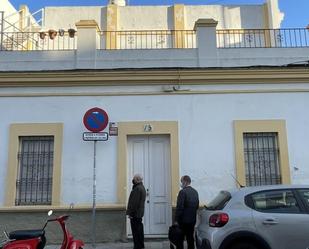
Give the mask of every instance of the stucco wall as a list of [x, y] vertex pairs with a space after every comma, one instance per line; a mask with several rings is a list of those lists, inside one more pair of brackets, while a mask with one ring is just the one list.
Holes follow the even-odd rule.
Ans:
[[[0, 71], [30, 71], [53, 70], [88, 69], [104, 69], [127, 68], [160, 68], [164, 67], [169, 68], [179, 67], [184, 68], [201, 67], [198, 55], [198, 49], [148, 49], [143, 50], [97, 50], [94, 58], [78, 58], [75, 50], [61, 51], [30, 51], [26, 53], [18, 51], [14, 52], [10, 52], [2, 51], [0, 58]], [[217, 66], [224, 67], [234, 67], [267, 66], [282, 66], [304, 61], [308, 60], [309, 48], [277, 48], [271, 49], [255, 48], [243, 48], [239, 49], [217, 49], [216, 58], [205, 57], [204, 60], [208, 68]]]
[[209, 5], [199, 5], [195, 6], [186, 6], [186, 29], [193, 29], [195, 23], [197, 19], [204, 18], [211, 18], [218, 21], [217, 29], [230, 29], [253, 28], [263, 28], [264, 22], [263, 18], [264, 18], [263, 10], [262, 6], [255, 5], [251, 6], [231, 6]]
[[[200, 18], [212, 18], [219, 21], [218, 28], [264, 28], [264, 14], [262, 5], [238, 5], [233, 6], [211, 5], [185, 5], [185, 19], [186, 29], [192, 30], [196, 21]], [[118, 30], [159, 30], [174, 29], [174, 25], [173, 6], [127, 6], [123, 7], [118, 7]], [[81, 20], [96, 20], [102, 30], [106, 30], [106, 7], [92, 6], [94, 7], [73, 7], [49, 7], [45, 8], [46, 28], [64, 28], [75, 27], [75, 23]]]
[[106, 11], [104, 6], [104, 8], [97, 6], [92, 7], [88, 6], [77, 7], [75, 6], [68, 7], [45, 7], [45, 28], [48, 29], [52, 28], [57, 30], [61, 28], [65, 29], [72, 28], [76, 28], [74, 24], [81, 20], [95, 20], [99, 25], [103, 25], [103, 22], [106, 18]]
[[[305, 113], [309, 106], [308, 92], [298, 93], [267, 93], [245, 94], [215, 94], [134, 96], [58, 97], [37, 97], [31, 98], [23, 97], [15, 98], [0, 98], [0, 115], [6, 117], [0, 124], [0, 188], [4, 190], [7, 170], [8, 154], [8, 136], [10, 123], [60, 122], [64, 124], [61, 195], [61, 204], [92, 204], [92, 186], [93, 148], [92, 143], [82, 141], [82, 133], [85, 129], [82, 123], [82, 118], [86, 110], [97, 105], [107, 111], [111, 122], [156, 120], [161, 121], [179, 121], [180, 173], [192, 175], [193, 185], [199, 190], [201, 202], [207, 202], [220, 189], [232, 188], [236, 185], [231, 175], [235, 173], [235, 155], [233, 125], [233, 120], [245, 120], [282, 119], [286, 120], [289, 151], [292, 179], [292, 183], [306, 183], [309, 176], [309, 168], [307, 164], [309, 156], [305, 149], [309, 146], [309, 131], [308, 127], [309, 119], [308, 115], [295, 115], [295, 113]], [[99, 142], [97, 149], [97, 203], [117, 203], [117, 138], [112, 136], [108, 142]], [[0, 207], [4, 202], [5, 191], [0, 191]], [[53, 89], [54, 92], [71, 91], [67, 89]], [[85, 92], [81, 89], [75, 89], [76, 92]], [[91, 90], [99, 91], [99, 87]], [[292, 167], [296, 167], [300, 170], [296, 171]], [[114, 91], [121, 90], [114, 87]]]
[[119, 7], [119, 27], [118, 25], [119, 30], [160, 30], [173, 29], [173, 16], [172, 7], [164, 6], [128, 6], [124, 7]]

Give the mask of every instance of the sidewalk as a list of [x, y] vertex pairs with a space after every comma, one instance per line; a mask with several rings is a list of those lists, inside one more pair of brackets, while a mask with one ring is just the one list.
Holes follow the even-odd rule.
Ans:
[[[96, 249], [133, 249], [133, 242], [129, 241], [131, 242], [112, 242], [100, 243], [96, 244]], [[168, 240], [156, 240], [152, 241], [145, 241], [145, 249], [170, 249], [170, 245]], [[47, 249], [60, 249], [61, 246], [59, 245], [48, 245], [44, 248]], [[93, 248], [91, 243], [87, 243], [84, 247], [84, 249], [91, 249]]]

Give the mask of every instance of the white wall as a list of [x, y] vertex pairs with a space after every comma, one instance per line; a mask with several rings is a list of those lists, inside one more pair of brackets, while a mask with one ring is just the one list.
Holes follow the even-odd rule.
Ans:
[[100, 7], [95, 7], [85, 6], [79, 7], [72, 6], [68, 7], [45, 7], [45, 29], [55, 29], [57, 30], [61, 28], [65, 29], [72, 28], [76, 28], [75, 24], [81, 20], [94, 20], [100, 25], [102, 19], [107, 19], [101, 15], [105, 15], [104, 8]]
[[[185, 17], [186, 29], [192, 30], [196, 21], [200, 18], [212, 18], [218, 21], [218, 28], [264, 28], [264, 20], [263, 5], [246, 5], [242, 6], [237, 5], [233, 6], [211, 5], [185, 5]], [[159, 30], [174, 29], [173, 6], [126, 6], [124, 7], [118, 7], [118, 30]], [[106, 7], [92, 6], [94, 7], [71, 7], [46, 7], [45, 11], [46, 21], [45, 19], [46, 28], [52, 28], [56, 29], [63, 28], [75, 27], [75, 23], [80, 20], [95, 19], [103, 31], [106, 29]]]
[[[17, 11], [11, 3], [7, 0], [0, 0], [0, 11], [4, 11], [4, 18], [5, 18], [7, 22], [4, 22], [3, 25], [3, 31], [8, 32], [12, 32], [17, 31], [11, 25], [12, 25], [13, 25], [18, 28], [19, 28], [19, 15]], [[8, 23], [12, 24], [10, 25], [9, 26], [9, 24]], [[1, 19], [1, 15], [0, 17]]]
[[119, 7], [118, 15], [118, 19], [119, 23], [118, 28], [120, 30], [164, 30], [173, 29], [173, 18], [171, 10], [170, 12], [168, 6], [127, 6], [125, 7]]
[[[218, 190], [235, 187], [235, 183], [230, 174], [235, 174], [235, 162], [233, 120], [262, 119], [286, 119], [290, 162], [293, 183], [306, 183], [309, 176], [309, 154], [307, 150], [309, 146], [309, 116], [305, 115], [309, 106], [309, 98], [308, 93], [265, 93], [263, 94], [216, 94], [133, 96], [63, 97], [9, 97], [0, 99], [0, 115], [5, 118], [0, 123], [0, 188], [4, 190], [7, 170], [8, 152], [8, 135], [10, 123], [56, 122], [64, 122], [64, 135], [62, 161], [62, 188], [61, 199], [63, 204], [90, 204], [92, 200], [92, 184], [93, 146], [92, 142], [82, 142], [82, 134], [85, 130], [82, 123], [82, 118], [86, 110], [95, 106], [101, 107], [107, 111], [111, 122], [156, 120], [161, 121], [179, 121], [180, 167], [180, 174], [188, 174], [192, 176], [194, 186], [199, 191], [201, 202], [209, 201]], [[108, 142], [99, 142], [97, 150], [97, 199], [98, 203], [114, 203], [117, 199], [117, 138], [112, 136]], [[0, 191], [0, 205], [3, 204], [5, 191]], [[79, 92], [83, 90], [76, 88], [71, 88], [65, 92]], [[101, 88], [87, 88], [86, 90], [96, 91]], [[62, 92], [61, 88], [57, 89], [53, 88], [54, 92]], [[292, 170], [294, 166], [300, 169], [297, 171]], [[48, 89], [41, 90], [46, 92]]]
[[9, 15], [16, 12], [17, 11], [11, 3], [7, 0], [0, 0], [0, 11], [4, 11], [5, 12], [5, 16]]
[[284, 13], [280, 11], [279, 6], [278, 0], [267, 0], [267, 8], [269, 19], [269, 28], [274, 29], [279, 29], [284, 18]]
[[[155, 49], [133, 50], [97, 50], [94, 58], [81, 59], [76, 56], [76, 51], [72, 50], [64, 51], [28, 51], [27, 53], [18, 51], [14, 52], [8, 52], [2, 51], [0, 58], [0, 71], [30, 71], [53, 70], [86, 69], [104, 69], [127, 68], [167, 68], [182, 67], [186, 68], [195, 67], [201, 67], [197, 53], [198, 49]], [[308, 60], [309, 48], [276, 48], [270, 49], [256, 48], [242, 48], [240, 49], [217, 49], [217, 58], [204, 58], [208, 67], [239, 67], [262, 66], [282, 66], [299, 62], [303, 62]]]
[[262, 6], [256, 5], [248, 6], [231, 6], [209, 5], [198, 5], [194, 6], [186, 6], [186, 21], [187, 25], [186, 29], [193, 29], [195, 23], [197, 19], [202, 18], [211, 18], [218, 21], [217, 29], [230, 29], [253, 28], [264, 28], [264, 17], [263, 10]]

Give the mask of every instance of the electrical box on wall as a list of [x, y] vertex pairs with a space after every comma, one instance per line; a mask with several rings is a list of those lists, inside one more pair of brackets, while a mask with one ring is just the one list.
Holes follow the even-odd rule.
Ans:
[[118, 127], [117, 123], [113, 122], [110, 122], [109, 125], [109, 135], [112, 136], [118, 136]]

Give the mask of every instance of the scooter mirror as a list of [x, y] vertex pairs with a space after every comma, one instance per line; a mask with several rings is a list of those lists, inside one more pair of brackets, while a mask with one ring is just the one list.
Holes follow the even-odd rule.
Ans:
[[49, 210], [48, 212], [48, 216], [51, 216], [53, 214], [53, 210]]

